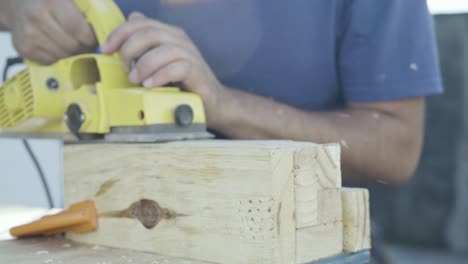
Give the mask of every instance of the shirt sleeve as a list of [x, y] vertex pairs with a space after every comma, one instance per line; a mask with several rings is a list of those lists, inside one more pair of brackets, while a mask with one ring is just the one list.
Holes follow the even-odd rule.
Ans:
[[349, 5], [344, 13], [346, 17], [337, 52], [341, 88], [346, 101], [365, 102], [389, 101], [441, 93], [443, 89], [440, 75], [439, 62], [432, 19], [425, 0], [353, 0]]

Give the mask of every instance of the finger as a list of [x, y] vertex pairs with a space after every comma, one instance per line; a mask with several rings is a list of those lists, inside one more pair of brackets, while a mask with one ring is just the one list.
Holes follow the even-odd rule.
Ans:
[[52, 56], [53, 56], [55, 61], [65, 58], [70, 56], [70, 54], [66, 52], [64, 48], [61, 46], [60, 42], [58, 42], [50, 37], [45, 33], [42, 31], [44, 35], [40, 39], [36, 39], [36, 41], [40, 42], [40, 48], [47, 52]]
[[181, 39], [166, 31], [162, 30], [152, 27], [145, 27], [135, 32], [121, 47], [120, 51], [127, 65], [129, 65], [134, 60], [140, 57], [149, 50], [158, 47], [158, 46], [170, 44], [182, 46], [188, 49], [194, 50], [194, 46], [191, 42]]
[[41, 27], [41, 29], [53, 43], [55, 43], [59, 50], [56, 52], [61, 52], [60, 57], [65, 57], [76, 54], [80, 50], [81, 46], [79, 42], [75, 39], [70, 34], [63, 30], [56, 20], [51, 16], [46, 16], [44, 26]]
[[[28, 27], [27, 26], [21, 34], [13, 34], [13, 42], [15, 47], [22, 56], [28, 59], [36, 61], [43, 64], [50, 64], [56, 61], [66, 55], [60, 51], [60, 48], [39, 29]], [[25, 41], [23, 40], [34, 40], [32, 41]], [[47, 55], [42, 54], [46, 53]]]
[[138, 61], [134, 68], [130, 73], [129, 80], [133, 83], [138, 84], [142, 82], [151, 76], [155, 72], [156, 72], [161, 68], [166, 65], [177, 60], [189, 58], [187, 52], [181, 48], [173, 45], [164, 45], [157, 48], [151, 50], [143, 55]]
[[53, 16], [61, 27], [78, 41], [82, 46], [89, 47], [95, 47], [97, 43], [96, 37], [92, 28], [88, 23], [85, 18], [81, 13], [77, 6], [71, 1], [64, 1], [62, 5], [56, 5], [61, 8], [55, 8], [51, 11]]
[[[64, 58], [68, 56], [67, 52], [60, 46], [58, 42], [48, 36], [46, 32], [45, 33], [43, 29], [40, 29], [35, 38], [33, 38], [36, 46], [34, 48], [30, 48], [25, 52], [28, 53], [34, 53], [40, 50], [46, 51], [51, 57], [53, 57], [54, 62], [62, 58]], [[30, 50], [33, 49], [35, 50]]]
[[161, 30], [166, 31], [171, 34], [177, 35], [182, 37], [186, 34], [180, 34], [184, 32], [183, 31], [173, 26], [168, 25], [154, 20], [139, 17], [135, 18], [116, 29], [109, 37], [105, 44], [101, 48], [103, 52], [108, 54], [116, 51], [121, 48], [121, 47], [126, 40], [137, 31], [143, 28], [148, 27], [153, 27]]
[[57, 61], [57, 57], [46, 50], [42, 49], [38, 49], [38, 50], [26, 58], [31, 61], [36, 62], [42, 65], [49, 65], [54, 63]]
[[177, 60], [161, 68], [155, 72], [148, 78], [143, 82], [143, 86], [147, 88], [160, 87], [168, 84], [169, 83], [184, 82], [188, 77], [190, 73], [192, 65], [189, 61], [185, 60]]
[[120, 49], [123, 44], [137, 31], [143, 28], [151, 26], [149, 20], [145, 19], [135, 20], [129, 21], [115, 30], [109, 37], [101, 48], [102, 52], [108, 54], [112, 53]]
[[132, 21], [145, 18], [145, 17], [142, 13], [138, 12], [133, 12], [128, 16], [128, 20], [131, 21]]

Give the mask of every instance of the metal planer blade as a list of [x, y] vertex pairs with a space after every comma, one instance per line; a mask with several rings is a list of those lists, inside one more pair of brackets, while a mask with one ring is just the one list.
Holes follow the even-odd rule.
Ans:
[[112, 127], [110, 133], [105, 135], [95, 134], [80, 134], [74, 135], [69, 133], [65, 134], [61, 133], [27, 132], [22, 133], [20, 132], [9, 133], [0, 131], [0, 138], [22, 139], [26, 138], [31, 139], [52, 139], [61, 140], [67, 143], [75, 144], [80, 143], [102, 142], [117, 143], [149, 143], [175, 141], [185, 140], [206, 139], [214, 138], [213, 134], [207, 132], [205, 124], [192, 124], [188, 126], [181, 126], [174, 124], [155, 124], [157, 125], [140, 126]]
[[120, 142], [125, 143], [140, 143], [162, 142], [173, 141], [214, 138], [214, 135], [208, 132], [205, 124], [195, 124], [197, 123], [186, 126], [179, 126], [175, 124], [159, 124], [147, 126], [112, 127], [110, 133], [104, 136], [104, 140], [107, 142], [118, 143]]

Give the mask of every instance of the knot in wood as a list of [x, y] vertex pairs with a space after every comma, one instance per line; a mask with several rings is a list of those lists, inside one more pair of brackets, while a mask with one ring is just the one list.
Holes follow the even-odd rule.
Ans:
[[154, 228], [164, 216], [164, 211], [156, 201], [145, 199], [139, 201], [134, 203], [130, 206], [128, 210], [130, 214], [130, 217], [138, 219], [142, 223], [145, 228], [150, 229]]
[[119, 211], [114, 211], [102, 213], [101, 212], [100, 217], [124, 218], [137, 219], [145, 228], [150, 229], [156, 227], [161, 220], [164, 219], [168, 220], [173, 219], [179, 216], [186, 216], [184, 215], [175, 213], [175, 212], [165, 208], [162, 208], [156, 201], [147, 199], [142, 199], [132, 204], [126, 209]]

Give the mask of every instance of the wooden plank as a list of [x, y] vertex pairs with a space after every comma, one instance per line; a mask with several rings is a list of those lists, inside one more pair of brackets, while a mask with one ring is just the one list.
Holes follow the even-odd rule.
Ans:
[[296, 263], [307, 263], [340, 254], [343, 249], [343, 230], [342, 221], [311, 227], [296, 230]]
[[[339, 145], [323, 145], [325, 146], [302, 148], [295, 152], [295, 164], [296, 212], [296, 257], [296, 263], [306, 263], [319, 260], [328, 257], [340, 254], [343, 250], [342, 215], [341, 194], [340, 189], [342, 184], [341, 180], [340, 149]], [[308, 160], [313, 155], [313, 161]]]
[[[163, 255], [181, 257], [213, 262], [232, 263], [292, 263], [295, 257], [294, 186], [293, 168], [294, 148], [271, 143], [239, 142], [235, 144], [228, 141], [207, 141], [143, 145], [133, 144], [69, 145], [64, 147], [65, 192], [66, 204], [89, 199], [95, 200], [100, 215], [98, 232], [82, 235], [68, 235], [72, 239], [81, 242], [153, 252]], [[154, 219], [154, 215], [159, 215], [159, 219]]]
[[[244, 146], [257, 147], [266, 146], [294, 150], [295, 201], [295, 205], [296, 211], [295, 215], [296, 223], [296, 228], [304, 228], [323, 224], [329, 222], [325, 219], [320, 221], [319, 210], [319, 206], [321, 202], [318, 197], [320, 192], [324, 190], [342, 188], [341, 169], [341, 150], [339, 144], [317, 144], [309, 142], [279, 141], [234, 141], [232, 140], [223, 142], [226, 146]], [[193, 141], [189, 142], [175, 142], [171, 144], [181, 145], [201, 146], [211, 141]], [[338, 207], [336, 218], [341, 219], [341, 213]], [[336, 194], [335, 199], [341, 200], [340, 194]]]
[[[296, 187], [296, 218], [296, 228], [305, 228], [340, 221], [342, 221], [342, 209], [341, 188], [330, 189], [312, 190], [308, 188], [304, 188]], [[307, 203], [312, 200], [307, 200], [304, 203], [303, 197], [312, 197], [309, 199], [314, 199], [313, 203]]]
[[342, 221], [342, 204], [341, 189], [326, 189], [319, 191], [318, 197], [318, 219], [319, 225]]
[[342, 188], [342, 195], [343, 217], [343, 247], [346, 252], [357, 252], [366, 249], [370, 249], [371, 245], [369, 206], [369, 195], [367, 189], [353, 188]]
[[[313, 184], [306, 186], [298, 185], [296, 180], [295, 189], [295, 206], [296, 210], [295, 214], [296, 220], [296, 228], [304, 228], [312, 226], [318, 225], [318, 212], [319, 202], [318, 193], [320, 189], [317, 184]], [[296, 179], [297, 179], [299, 173], [295, 171]]]

